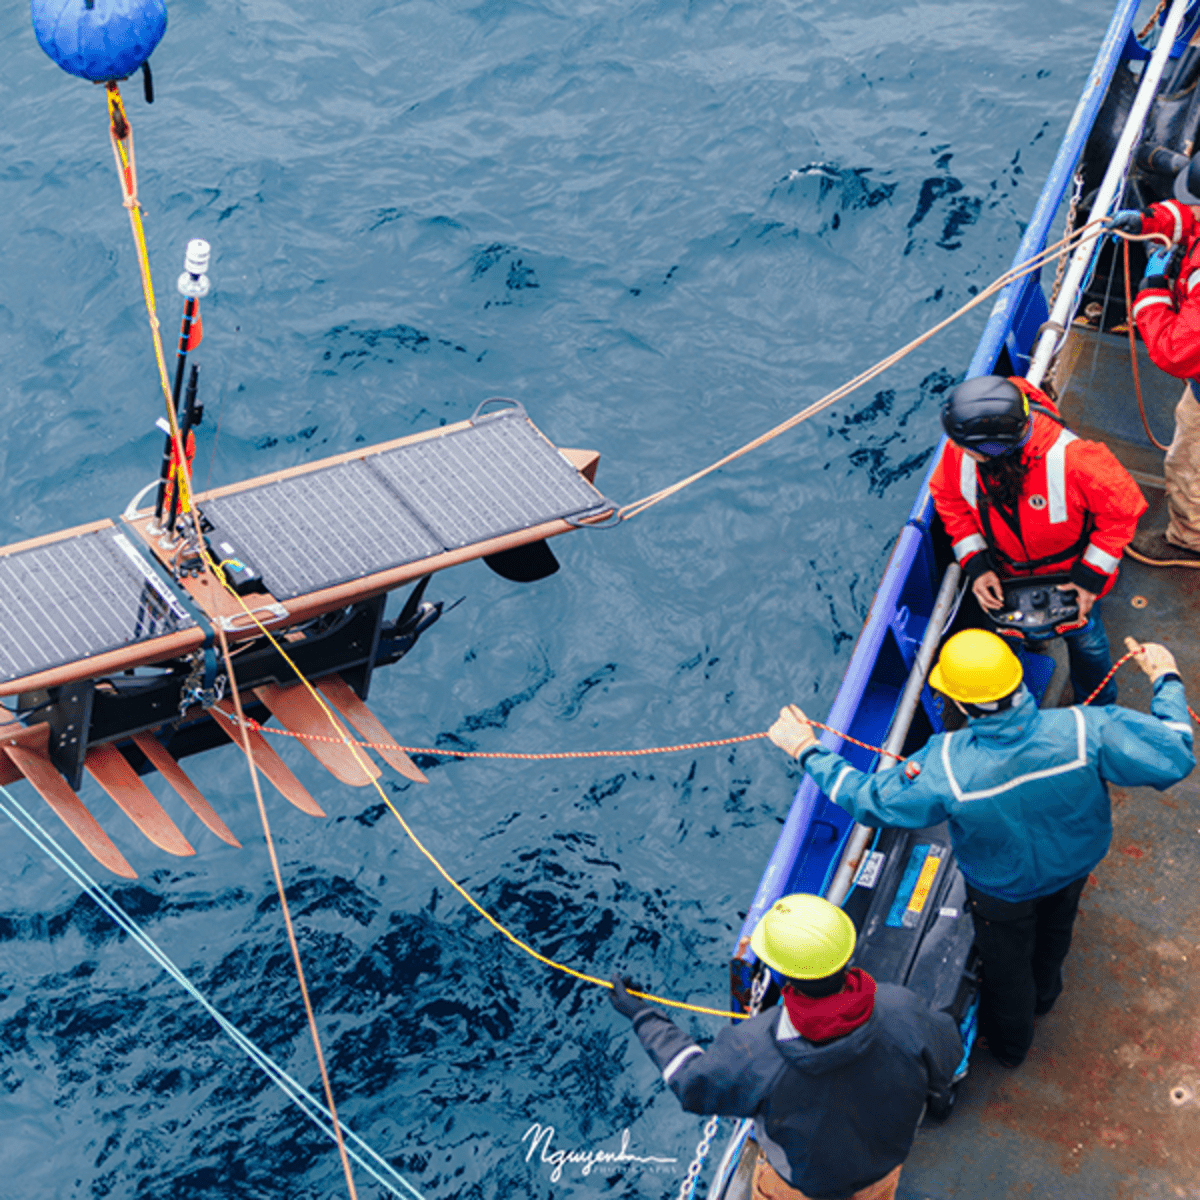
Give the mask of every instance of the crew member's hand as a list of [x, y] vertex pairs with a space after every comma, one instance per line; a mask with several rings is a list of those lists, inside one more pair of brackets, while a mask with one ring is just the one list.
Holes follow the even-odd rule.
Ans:
[[1174, 251], [1174, 247], [1159, 248], [1148, 258], [1144, 274], [1146, 279], [1156, 276], [1168, 276]]
[[978, 577], [973, 583], [972, 588], [974, 595], [982, 607], [989, 611], [997, 611], [1003, 608], [1005, 603], [1003, 591], [998, 574], [993, 571], [988, 571]]
[[1126, 637], [1125, 644], [1127, 650], [1134, 652], [1135, 660], [1152, 683], [1166, 673], [1178, 673], [1176, 662], [1172, 653], [1164, 645], [1153, 643], [1139, 643], [1131, 637]]
[[1141, 235], [1143, 228], [1143, 220], [1142, 213], [1138, 210], [1127, 209], [1118, 211], [1111, 220], [1110, 226], [1112, 230], [1134, 235]]
[[1097, 594], [1089, 591], [1079, 585], [1071, 582], [1058, 585], [1057, 591], [1075, 593], [1079, 609], [1079, 616], [1081, 620], [1087, 618], [1097, 598]]
[[789, 705], [781, 709], [779, 717], [767, 733], [773, 743], [791, 757], [798, 758], [802, 752], [817, 743], [817, 739], [803, 711], [797, 705]]
[[630, 995], [627, 989], [636, 986], [629, 977], [622, 977], [620, 973], [614, 973], [611, 979], [612, 987], [610, 998], [613, 1007], [623, 1016], [631, 1019], [651, 1007], [640, 999]]

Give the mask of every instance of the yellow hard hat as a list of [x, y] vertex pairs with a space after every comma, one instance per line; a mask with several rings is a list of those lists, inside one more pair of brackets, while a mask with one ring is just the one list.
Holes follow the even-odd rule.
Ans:
[[952, 636], [945, 644], [929, 675], [929, 686], [961, 703], [980, 704], [998, 700], [1013, 693], [1022, 682], [1023, 669], [1019, 660], [1002, 638], [992, 632], [979, 629], [966, 629]]
[[757, 924], [751, 936], [751, 947], [759, 959], [785, 976], [797, 979], [820, 979], [837, 973], [849, 960], [856, 944], [856, 931], [852, 921], [843, 910], [821, 897], [810, 894], [796, 894], [780, 898]]

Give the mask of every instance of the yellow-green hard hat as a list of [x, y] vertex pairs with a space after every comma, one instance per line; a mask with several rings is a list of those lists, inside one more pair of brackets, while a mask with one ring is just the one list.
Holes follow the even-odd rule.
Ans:
[[780, 898], [757, 924], [751, 936], [751, 947], [758, 958], [784, 976], [799, 979], [820, 979], [837, 973], [849, 960], [856, 944], [856, 931], [852, 921], [843, 910], [819, 896], [801, 893]]
[[929, 685], [957, 702], [978, 704], [995, 701], [1012, 694], [1022, 682], [1023, 670], [1020, 661], [1002, 638], [992, 632], [979, 629], [965, 629], [956, 634], [947, 641], [929, 675]]

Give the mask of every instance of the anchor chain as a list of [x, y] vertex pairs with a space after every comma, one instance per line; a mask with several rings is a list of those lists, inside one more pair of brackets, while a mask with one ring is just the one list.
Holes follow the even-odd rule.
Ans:
[[[720, 1118], [714, 1114], [705, 1125], [701, 1140], [698, 1144], [693, 1158], [681, 1183], [678, 1200], [693, 1200], [696, 1185], [705, 1160], [719, 1127]], [[748, 1012], [750, 1016], [757, 1015], [771, 981], [770, 971], [764, 968], [754, 980], [752, 987]]]

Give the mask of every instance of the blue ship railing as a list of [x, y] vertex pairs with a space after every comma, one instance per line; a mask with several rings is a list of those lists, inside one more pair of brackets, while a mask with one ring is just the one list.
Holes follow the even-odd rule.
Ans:
[[[828, 718], [829, 724], [873, 745], [882, 743], [934, 603], [938, 579], [931, 529], [934, 512], [928, 484], [941, 453], [940, 443], [908, 518], [898, 538]], [[822, 795], [808, 776], [799, 787], [741, 931], [745, 937], [779, 896], [796, 891], [821, 891], [831, 862], [851, 819]], [[1114, 73], [1122, 60], [1137, 56], [1139, 48], [1132, 30], [1139, 0], [1121, 0], [1116, 9], [1014, 259], [1014, 266], [1043, 250]], [[1014, 283], [999, 294], [967, 372], [968, 377], [991, 372], [1004, 348], [1016, 370], [1026, 365], [1038, 329], [1049, 313], [1038, 273]], [[826, 733], [821, 740], [863, 770], [872, 769], [875, 756]], [[924, 709], [934, 730], [940, 729], [940, 715], [926, 689]]]

